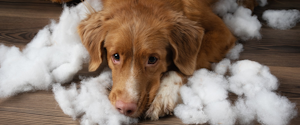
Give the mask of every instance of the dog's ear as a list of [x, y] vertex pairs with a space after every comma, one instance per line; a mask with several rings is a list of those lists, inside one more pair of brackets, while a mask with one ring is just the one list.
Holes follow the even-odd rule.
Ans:
[[192, 75], [195, 69], [196, 69], [197, 57], [200, 50], [200, 45], [201, 47], [202, 40], [204, 33], [204, 29], [196, 25], [196, 22], [192, 21], [188, 19], [184, 16], [181, 15], [183, 14], [178, 14], [174, 19], [174, 23], [170, 31], [170, 44], [172, 48], [173, 54], [173, 59], [174, 63], [176, 66], [183, 74], [188, 75]]
[[102, 59], [104, 55], [105, 51], [103, 45], [104, 47], [104, 42], [106, 35], [108, 31], [107, 27], [103, 26], [104, 21], [108, 20], [109, 19], [105, 18], [101, 12], [96, 12], [91, 14], [85, 19], [86, 20], [81, 21], [78, 27], [78, 32], [82, 42], [85, 47], [88, 51], [90, 56], [89, 69], [90, 72], [97, 70], [101, 63], [102, 63], [103, 59]]

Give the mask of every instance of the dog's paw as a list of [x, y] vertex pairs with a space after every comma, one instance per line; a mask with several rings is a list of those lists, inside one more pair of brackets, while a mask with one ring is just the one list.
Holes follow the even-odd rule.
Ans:
[[182, 84], [182, 77], [178, 75], [175, 71], [170, 71], [163, 76], [158, 92], [149, 108], [146, 112], [146, 118], [150, 118], [152, 120], [158, 120], [160, 116], [161, 117], [167, 115], [171, 115], [175, 107], [180, 100], [180, 97], [179, 90]]
[[161, 98], [161, 96], [158, 97], [157, 95], [156, 97], [153, 101], [149, 108], [146, 112], [146, 118], [150, 118], [152, 120], [158, 120], [159, 118], [159, 116], [163, 115], [162, 108], [163, 108], [162, 105], [161, 100], [163, 99], [158, 99], [156, 98]]
[[158, 120], [160, 116], [161, 117], [167, 115], [172, 115], [173, 110], [175, 107], [177, 103], [176, 101], [177, 99], [173, 100], [171, 96], [164, 96], [164, 98], [162, 94], [161, 94], [157, 96], [156, 97], [149, 108], [146, 113], [146, 117], [151, 119], [152, 120]]

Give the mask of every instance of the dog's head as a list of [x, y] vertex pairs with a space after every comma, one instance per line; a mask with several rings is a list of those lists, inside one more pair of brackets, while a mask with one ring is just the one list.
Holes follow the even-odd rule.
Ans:
[[203, 29], [196, 26], [195, 22], [189, 20], [180, 13], [167, 10], [163, 8], [154, 8], [146, 6], [137, 5], [128, 7], [124, 6], [117, 9], [112, 8], [90, 14], [87, 18], [80, 23], [78, 30], [82, 42], [88, 51], [90, 55], [89, 71], [95, 71], [106, 57], [108, 64], [112, 71], [113, 85], [109, 97], [112, 104], [122, 113], [128, 116], [135, 117], [139, 117], [152, 102], [160, 86], [160, 82], [163, 75], [166, 71], [170, 70], [170, 67], [175, 67], [180, 72], [185, 75], [192, 75], [195, 69], [197, 57], [200, 47], [203, 34]]

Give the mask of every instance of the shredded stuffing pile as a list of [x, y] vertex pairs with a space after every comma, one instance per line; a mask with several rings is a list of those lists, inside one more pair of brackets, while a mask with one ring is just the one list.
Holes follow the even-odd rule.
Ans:
[[268, 26], [269, 26], [276, 29], [284, 30], [289, 29], [295, 26], [296, 26], [297, 23], [300, 22], [300, 11], [295, 9], [291, 9], [293, 10], [268, 10], [264, 12], [262, 16], [265, 21], [266, 19]]
[[[229, 59], [225, 59], [217, 64], [214, 71], [210, 71], [203, 69], [196, 71], [187, 84], [181, 87], [180, 93], [184, 103], [177, 106], [174, 111], [175, 115], [181, 119], [185, 124], [201, 124], [205, 123], [216, 124], [222, 124], [227, 125], [234, 124], [237, 120], [241, 124], [251, 124], [255, 120], [262, 124], [271, 125], [285, 125], [298, 114], [295, 109], [295, 104], [290, 102], [285, 96], [281, 96], [274, 92], [279, 86], [277, 78], [270, 73], [269, 68], [253, 61], [247, 60], [238, 61], [232, 64]], [[228, 99], [228, 93], [231, 92], [238, 96], [237, 100], [232, 103]], [[227, 75], [228, 71], [230, 75]]]

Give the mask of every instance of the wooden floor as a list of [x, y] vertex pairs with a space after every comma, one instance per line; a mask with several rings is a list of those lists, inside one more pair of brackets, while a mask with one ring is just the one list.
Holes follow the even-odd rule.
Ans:
[[[275, 30], [266, 26], [265, 22], [261, 21], [263, 26], [261, 30], [262, 36], [263, 36], [261, 40], [254, 40], [243, 42], [245, 51], [241, 55], [241, 59], [249, 59], [260, 63], [269, 66], [272, 72], [279, 80], [281, 84], [277, 92], [287, 97], [293, 102], [297, 103], [298, 111], [299, 115], [300, 103], [300, 23], [292, 29], [288, 30]], [[21, 48], [27, 44], [41, 28], [50, 23], [50, 19], [54, 19], [57, 20], [60, 15], [62, 8], [62, 6], [58, 4], [54, 4], [46, 0], [0, 0], [0, 43], [10, 46], [13, 45], [17, 46]], [[51, 91], [39, 91], [35, 92], [25, 93], [6, 99], [0, 99], [0, 125], [31, 124], [65, 124], [79, 124], [79, 121], [74, 121], [69, 117], [63, 113], [55, 100]], [[265, 9], [296, 9], [300, 10], [300, 0], [275, 0], [268, 5], [262, 8], [260, 7], [256, 9], [254, 13], [261, 19], [261, 15]], [[180, 120], [173, 116], [169, 116], [156, 121], [143, 121], [139, 124], [182, 124]], [[290, 125], [300, 125], [300, 117], [298, 116], [291, 121]], [[78, 73], [81, 74], [86, 74], [86, 69]]]

